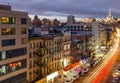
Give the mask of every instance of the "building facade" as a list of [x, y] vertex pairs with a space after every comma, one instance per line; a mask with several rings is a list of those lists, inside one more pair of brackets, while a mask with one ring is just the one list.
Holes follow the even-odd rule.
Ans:
[[73, 24], [77, 21], [75, 21], [75, 17], [73, 15], [69, 15], [68, 17], [67, 15], [67, 23], [69, 24]]
[[27, 64], [27, 52], [28, 52], [27, 48], [28, 42], [27, 44], [28, 36], [27, 32], [28, 24], [28, 13], [26, 12], [15, 11], [11, 10], [11, 6], [1, 5], [0, 6], [0, 37], [0, 83], [21, 83], [26, 80]]
[[[29, 39], [29, 54], [28, 69], [27, 80], [28, 78], [29, 82], [33, 82], [43, 78], [47, 78], [46, 79], [45, 81], [48, 83], [51, 83], [58, 80], [57, 79], [57, 78], [62, 75], [62, 70], [61, 70], [63, 67], [63, 50], [62, 52], [63, 46], [63, 37], [61, 36], [51, 35], [47, 35], [45, 36], [37, 37], [33, 37]], [[50, 76], [53, 74], [57, 75], [54, 77]]]

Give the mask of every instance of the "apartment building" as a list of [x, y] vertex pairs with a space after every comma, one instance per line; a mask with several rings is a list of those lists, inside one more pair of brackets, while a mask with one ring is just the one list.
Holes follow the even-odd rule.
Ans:
[[11, 10], [11, 6], [7, 5], [0, 5], [0, 83], [21, 83], [25, 81], [26, 80], [27, 70], [27, 48], [28, 42], [27, 44], [28, 36], [27, 32], [28, 24], [28, 14], [27, 12], [15, 11]]
[[[34, 82], [39, 80], [43, 78], [45, 78], [44, 82], [51, 83], [57, 79], [53, 79], [56, 77], [62, 74], [61, 68], [62, 70], [63, 66], [63, 56], [62, 51], [63, 47], [62, 43], [63, 45], [63, 37], [59, 35], [45, 35], [43, 36], [37, 37], [33, 37], [29, 38], [29, 52], [28, 71], [27, 78], [29, 81], [30, 82]], [[55, 76], [54, 77], [50, 75], [54, 74], [55, 72]]]

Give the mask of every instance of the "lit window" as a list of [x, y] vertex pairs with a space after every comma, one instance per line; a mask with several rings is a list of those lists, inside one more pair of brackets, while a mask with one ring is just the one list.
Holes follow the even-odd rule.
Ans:
[[1, 23], [4, 24], [15, 24], [15, 18], [13, 17], [1, 17]]
[[4, 65], [2, 66], [0, 66], [0, 76], [1, 76], [6, 74], [6, 66]]
[[27, 28], [21, 28], [21, 34], [27, 34]]
[[9, 18], [7, 17], [2, 17], [1, 20], [2, 24], [6, 24], [9, 23]]
[[27, 42], [27, 38], [21, 38], [21, 44], [26, 44]]
[[2, 31], [2, 35], [15, 35], [15, 28], [3, 28]]

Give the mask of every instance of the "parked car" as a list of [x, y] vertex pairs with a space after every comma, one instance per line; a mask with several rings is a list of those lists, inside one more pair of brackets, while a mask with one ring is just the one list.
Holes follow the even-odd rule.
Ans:
[[75, 80], [79, 78], [79, 75], [75, 75], [77, 76], [73, 76], [73, 80]]
[[69, 79], [65, 80], [65, 83], [72, 83], [74, 81], [72, 79]]
[[84, 68], [86, 69], [82, 69], [84, 70], [81, 72], [86, 73], [89, 71], [89, 68]]
[[113, 77], [112, 82], [113, 83], [118, 83], [119, 79], [118, 77]]
[[84, 72], [80, 71], [79, 74], [79, 76], [83, 76], [84, 74]]
[[112, 76], [114, 77], [112, 78], [115, 78], [120, 77], [120, 73], [116, 71], [117, 72], [114, 72]]
[[97, 65], [99, 61], [97, 60], [93, 63], [93, 67]]

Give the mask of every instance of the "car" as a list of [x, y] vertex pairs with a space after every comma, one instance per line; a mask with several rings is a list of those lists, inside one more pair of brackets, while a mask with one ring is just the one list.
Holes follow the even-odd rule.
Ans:
[[75, 80], [79, 78], [79, 75], [75, 75], [77, 76], [73, 76], [73, 80]]
[[113, 77], [112, 82], [113, 83], [118, 83], [119, 79], [118, 77]]
[[93, 67], [97, 65], [99, 61], [98, 60], [93, 63]]
[[120, 71], [120, 66], [119, 64], [118, 70]]
[[115, 72], [112, 74], [113, 78], [119, 77], [120, 75], [120, 73], [116, 71], [117, 72]]
[[65, 80], [65, 83], [72, 83], [74, 81], [71, 79], [69, 80]]
[[79, 74], [79, 76], [83, 76], [84, 74], [84, 72], [80, 71]]
[[84, 70], [83, 68], [83, 73], [87, 73], [89, 70], [89, 68], [85, 68]]

